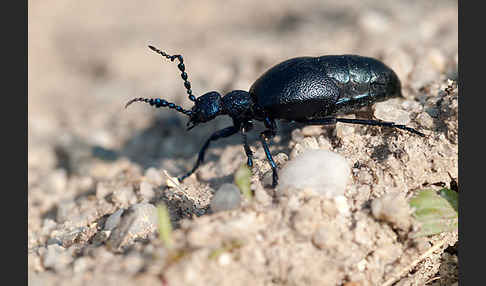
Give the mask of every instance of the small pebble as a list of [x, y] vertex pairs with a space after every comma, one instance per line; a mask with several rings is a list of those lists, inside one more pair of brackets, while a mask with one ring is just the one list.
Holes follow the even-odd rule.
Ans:
[[382, 220], [388, 222], [401, 229], [406, 230], [410, 227], [411, 223], [411, 211], [409, 206], [403, 194], [399, 193], [389, 193], [373, 200], [371, 204], [372, 215], [378, 220]]
[[230, 254], [226, 253], [224, 253], [220, 255], [218, 259], [218, 262], [220, 266], [225, 266], [229, 265], [231, 261], [231, 257]]
[[217, 212], [222, 211], [234, 209], [240, 205], [241, 201], [241, 196], [240, 191], [236, 185], [232, 184], [223, 184], [215, 193], [211, 199], [210, 206], [213, 212]]
[[318, 149], [320, 150], [307, 150], [297, 157], [289, 162], [280, 170], [279, 175], [280, 178], [278, 188], [309, 189], [317, 192], [322, 195], [330, 197], [335, 197], [344, 194], [347, 183], [350, 177], [351, 168], [344, 157], [334, 152]]
[[356, 265], [358, 270], [360, 271], [364, 271], [366, 268], [367, 263], [366, 259], [362, 259], [361, 261], [356, 264], [358, 265]]
[[63, 271], [67, 266], [69, 264], [73, 261], [73, 257], [69, 251], [63, 247], [56, 244], [52, 244], [47, 246], [47, 250], [43, 257], [43, 263], [44, 267], [53, 269], [57, 272]]
[[378, 119], [385, 121], [389, 121], [393, 122], [397, 124], [407, 125], [410, 121], [409, 113], [401, 109], [396, 105], [391, 103], [389, 100], [385, 102], [379, 102], [374, 105], [374, 116]]
[[123, 215], [119, 224], [112, 232], [107, 244], [112, 248], [116, 250], [130, 244], [137, 238], [142, 238], [146, 237], [150, 234], [155, 232], [158, 226], [157, 208], [153, 205], [148, 203], [140, 203], [131, 206]]
[[112, 197], [112, 202], [119, 205], [124, 206], [130, 205], [135, 203], [137, 202], [137, 198], [133, 190], [133, 186], [123, 186], [113, 192]]
[[423, 108], [421, 104], [419, 102], [411, 100], [406, 100], [402, 102], [401, 106], [405, 111], [412, 112], [419, 112], [423, 110]]
[[41, 233], [45, 235], [49, 235], [52, 230], [57, 226], [57, 224], [54, 220], [47, 218], [43, 220], [43, 224], [42, 228]]
[[434, 124], [433, 118], [426, 112], [421, 112], [416, 118], [416, 120], [420, 125], [425, 127], [428, 128], [433, 128]]
[[312, 241], [313, 245], [319, 249], [325, 249], [329, 248], [330, 249], [335, 248], [337, 244], [338, 245], [340, 240], [339, 235], [339, 233], [334, 229], [329, 229], [325, 227], [320, 227], [320, 228], [316, 230], [312, 237]]
[[120, 222], [121, 218], [122, 213], [123, 215], [124, 209], [119, 209], [108, 217], [105, 223], [104, 230], [112, 231], [115, 227], [117, 227]]
[[155, 192], [153, 187], [151, 183], [144, 181], [143, 180], [140, 184], [140, 190], [139, 192], [143, 199], [143, 202], [147, 202], [151, 200], [155, 195]]

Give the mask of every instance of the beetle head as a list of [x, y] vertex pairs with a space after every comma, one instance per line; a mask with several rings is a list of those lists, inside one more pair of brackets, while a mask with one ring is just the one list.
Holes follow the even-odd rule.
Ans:
[[197, 124], [202, 123], [209, 121], [213, 119], [217, 116], [221, 114], [222, 109], [221, 96], [218, 92], [213, 91], [205, 94], [197, 98], [194, 105], [191, 110], [190, 119], [187, 125], [189, 130], [196, 126]]

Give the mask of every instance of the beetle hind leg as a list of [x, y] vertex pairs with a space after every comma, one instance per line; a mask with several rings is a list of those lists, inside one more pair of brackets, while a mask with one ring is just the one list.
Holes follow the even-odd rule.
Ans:
[[376, 126], [383, 126], [405, 130], [409, 132], [413, 133], [422, 137], [426, 137], [424, 136], [426, 135], [410, 127], [404, 125], [396, 124], [393, 122], [382, 121], [372, 120], [352, 119], [344, 118], [336, 118], [336, 121], [339, 122], [355, 124], [367, 125]]
[[303, 121], [299, 121], [299, 122], [310, 125], [327, 125], [334, 124], [337, 122], [365, 125], [376, 126], [382, 126], [400, 129], [413, 133], [422, 137], [426, 135], [410, 127], [404, 125], [396, 124], [393, 122], [373, 120], [354, 119], [346, 118], [342, 118], [328, 117], [330, 118], [316, 119], [312, 119]]

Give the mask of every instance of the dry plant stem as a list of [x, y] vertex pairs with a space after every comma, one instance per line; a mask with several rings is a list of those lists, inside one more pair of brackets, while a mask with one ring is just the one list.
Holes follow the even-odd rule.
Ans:
[[425, 259], [444, 246], [447, 242], [446, 240], [442, 240], [442, 241], [436, 244], [420, 256], [410, 264], [400, 271], [398, 274], [393, 276], [382, 284], [382, 286], [390, 286], [413, 269], [417, 264]]
[[180, 183], [176, 181], [170, 176], [166, 170], [163, 170], [163, 172], [170, 181], [174, 184], [175, 188], [176, 188], [183, 193], [184, 193], [184, 191], [180, 186], [179, 187]]

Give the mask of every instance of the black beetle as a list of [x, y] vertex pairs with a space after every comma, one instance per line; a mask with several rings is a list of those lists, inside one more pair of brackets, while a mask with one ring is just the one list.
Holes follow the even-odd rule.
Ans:
[[313, 125], [326, 125], [340, 122], [356, 124], [392, 127], [408, 131], [421, 136], [425, 134], [406, 126], [384, 121], [341, 118], [336, 117], [336, 113], [349, 113], [362, 107], [394, 97], [401, 96], [401, 83], [394, 71], [376, 59], [354, 55], [333, 55], [317, 57], [300, 57], [287, 60], [266, 71], [251, 87], [249, 91], [233, 90], [222, 97], [217, 91], [211, 91], [197, 98], [192, 94], [182, 55], [170, 55], [152, 46], [148, 47], [171, 61], [178, 60], [178, 65], [189, 99], [195, 103], [191, 110], [187, 110], [163, 99], [136, 98], [128, 102], [125, 107], [137, 101], [142, 101], [156, 107], [168, 107], [189, 116], [188, 131], [200, 123], [207, 122], [220, 115], [228, 115], [233, 119], [233, 125], [213, 133], [200, 150], [197, 161], [192, 169], [178, 180], [182, 181], [193, 173], [204, 159], [205, 153], [211, 142], [240, 132], [247, 157], [247, 166], [252, 167], [252, 152], [247, 142], [246, 133], [253, 128], [252, 119], [262, 121], [267, 129], [260, 134], [260, 140], [273, 172], [273, 187], [278, 183], [277, 166], [273, 160], [266, 141], [275, 136], [277, 130], [275, 119], [281, 119]]

